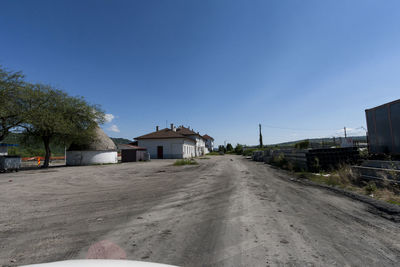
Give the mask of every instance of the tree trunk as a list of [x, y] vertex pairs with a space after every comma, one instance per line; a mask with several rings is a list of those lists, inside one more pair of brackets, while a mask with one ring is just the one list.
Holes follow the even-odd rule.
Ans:
[[50, 138], [48, 137], [43, 137], [43, 140], [45, 148], [45, 160], [43, 165], [42, 168], [48, 168], [49, 164], [50, 156], [51, 156], [50, 143]]

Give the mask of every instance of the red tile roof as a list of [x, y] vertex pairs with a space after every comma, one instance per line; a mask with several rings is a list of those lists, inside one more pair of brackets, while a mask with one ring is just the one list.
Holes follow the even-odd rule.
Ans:
[[181, 126], [177, 128], [176, 127], [176, 132], [181, 134], [184, 135], [200, 135], [189, 128], [183, 127], [185, 126]]
[[193, 139], [188, 138], [184, 135], [167, 128], [157, 131], [144, 135], [134, 138], [135, 140], [148, 139], [156, 139], [175, 138], [183, 138], [192, 140]]
[[172, 129], [167, 128], [157, 131], [141, 136], [134, 138], [135, 140], [146, 139], [155, 139], [176, 138], [184, 138], [192, 140], [187, 136], [191, 136], [195, 135], [200, 137], [204, 139], [210, 139], [214, 140], [213, 138], [207, 135], [203, 136], [196, 132], [190, 129], [183, 126], [179, 126], [179, 127], [175, 129], [177, 131], [170, 130]]
[[214, 140], [212, 137], [206, 134], [202, 136], [205, 140], [206, 139]]

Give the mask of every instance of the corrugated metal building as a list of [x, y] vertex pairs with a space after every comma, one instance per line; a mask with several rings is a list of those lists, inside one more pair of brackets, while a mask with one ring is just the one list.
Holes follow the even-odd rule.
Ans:
[[368, 131], [368, 146], [370, 154], [385, 154], [400, 155], [400, 99], [395, 101], [381, 105], [377, 107], [365, 110], [366, 114], [366, 118]]

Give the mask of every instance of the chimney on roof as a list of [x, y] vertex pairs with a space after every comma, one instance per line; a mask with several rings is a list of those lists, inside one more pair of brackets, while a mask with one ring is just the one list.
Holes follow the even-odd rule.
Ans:
[[158, 133], [159, 129], [159, 126], [156, 126], [156, 130]]
[[176, 132], [176, 128], [172, 122], [170, 125], [172, 131]]

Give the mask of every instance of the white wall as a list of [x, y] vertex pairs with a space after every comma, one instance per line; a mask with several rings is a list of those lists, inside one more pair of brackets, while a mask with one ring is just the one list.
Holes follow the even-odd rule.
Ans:
[[[186, 139], [184, 139], [184, 151], [183, 149], [184, 154], [183, 158], [191, 158], [196, 156], [195, 149], [195, 145], [193, 141]], [[185, 148], [186, 146], [186, 150]]]
[[101, 164], [114, 163], [118, 163], [118, 156], [116, 151], [67, 151], [66, 154], [66, 165], [75, 166], [84, 165]]
[[194, 157], [201, 156], [205, 155], [205, 143], [204, 139], [200, 137], [197, 135], [193, 135], [189, 136], [189, 138], [196, 142], [194, 153]]
[[209, 151], [211, 152], [213, 151], [214, 143], [211, 139], [207, 139], [205, 144]]
[[194, 142], [187, 139], [181, 138], [168, 138], [164, 139], [146, 139], [138, 140], [138, 146], [147, 148], [147, 150], [150, 155], [151, 159], [158, 159], [157, 150], [158, 145], [163, 147], [163, 158], [168, 159], [174, 159], [194, 157], [195, 155]]

